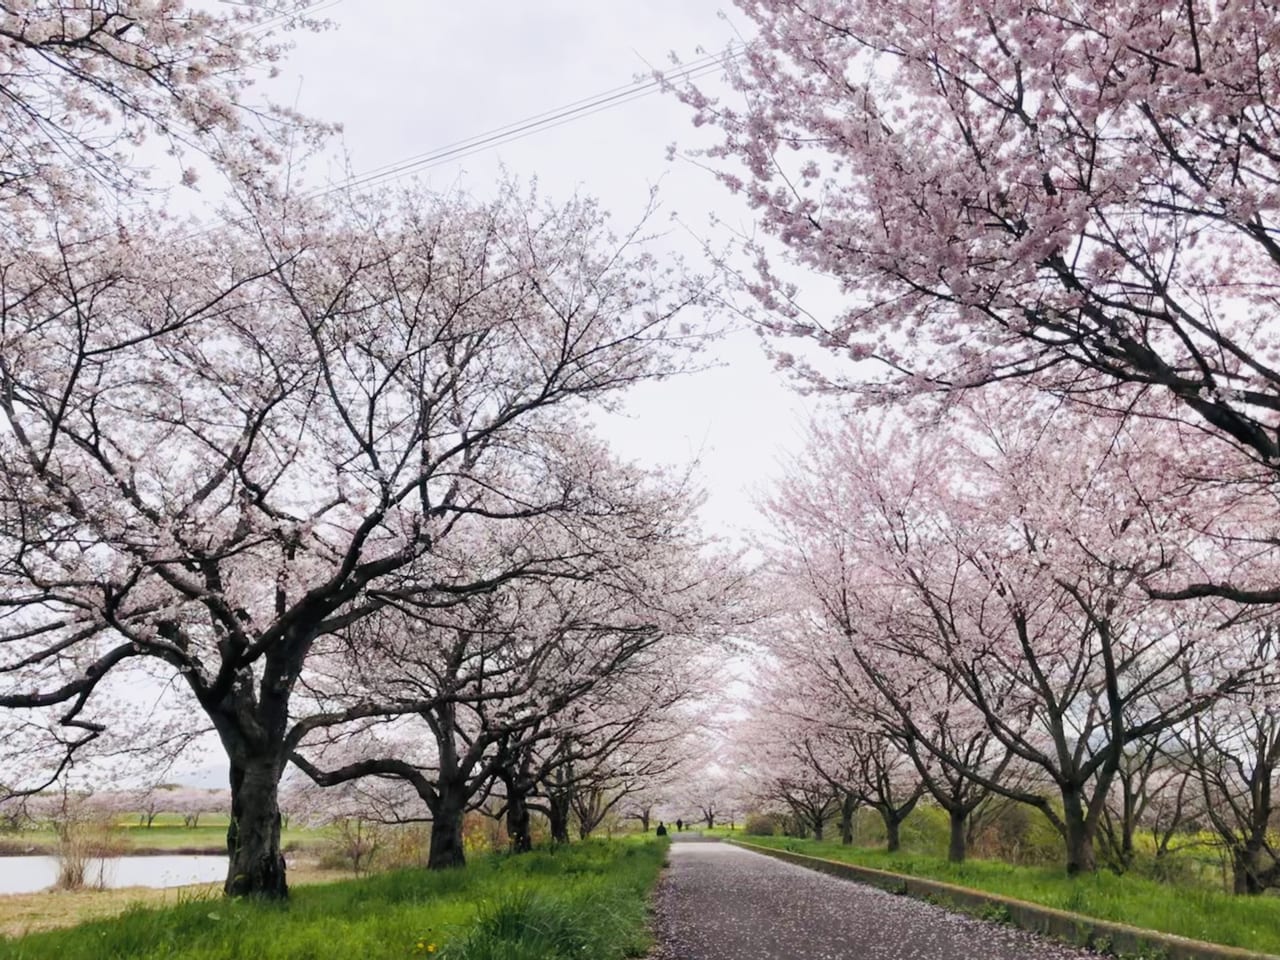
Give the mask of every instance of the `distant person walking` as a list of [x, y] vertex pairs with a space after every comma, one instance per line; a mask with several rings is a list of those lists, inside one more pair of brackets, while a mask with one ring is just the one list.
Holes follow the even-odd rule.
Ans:
[[678, 832], [682, 832], [684, 828], [683, 819], [677, 819], [676, 824]]

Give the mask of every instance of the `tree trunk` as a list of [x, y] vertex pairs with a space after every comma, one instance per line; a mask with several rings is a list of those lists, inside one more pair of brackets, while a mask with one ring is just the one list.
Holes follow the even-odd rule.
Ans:
[[465, 866], [465, 855], [463, 839], [464, 810], [456, 798], [445, 793], [442, 784], [439, 793], [440, 801], [432, 812], [432, 820], [427, 868], [431, 871]]
[[1130, 783], [1127, 781], [1123, 784], [1124, 794], [1122, 832], [1120, 855], [1121, 864], [1126, 869], [1132, 865], [1134, 858], [1134, 837], [1137, 825], [1137, 806], [1138, 800]]
[[1081, 793], [1078, 788], [1064, 787], [1062, 793], [1068, 875], [1096, 872], [1096, 859], [1093, 832], [1085, 817]]
[[567, 797], [554, 794], [548, 798], [548, 816], [551, 835], [553, 842], [566, 844], [570, 842], [569, 830], [570, 803]]
[[703, 814], [706, 823], [707, 829], [713, 829], [715, 818], [714, 812], [707, 812]]
[[900, 848], [900, 821], [892, 815], [881, 812], [885, 827], [887, 843], [886, 848], [888, 852], [897, 852]]
[[842, 798], [840, 814], [840, 832], [842, 845], [851, 846], [853, 842], [853, 833], [854, 817], [858, 806], [856, 798], [851, 794], [847, 794]]
[[962, 807], [949, 809], [949, 820], [950, 830], [948, 852], [948, 860], [953, 863], [963, 863], [966, 857], [967, 823], [968, 811]]
[[1261, 845], [1252, 839], [1233, 850], [1233, 892], [1238, 895], [1257, 896], [1267, 888], [1260, 878], [1261, 866]]
[[438, 754], [438, 773], [434, 787], [434, 796], [427, 797], [432, 816], [432, 824], [427, 867], [430, 871], [464, 866], [463, 823], [468, 799], [467, 786], [467, 770], [460, 764], [455, 737], [457, 726], [455, 704], [447, 701], [435, 710], [435, 722], [432, 726]]
[[516, 853], [529, 852], [532, 848], [530, 830], [530, 816], [526, 795], [514, 789], [512, 785], [507, 784], [507, 831], [511, 850]]
[[642, 810], [639, 817], [642, 826], [642, 830], [644, 833], [648, 833], [650, 829], [650, 821], [651, 815], [648, 810]]
[[230, 778], [232, 807], [227, 836], [229, 867], [224, 889], [228, 896], [250, 896], [283, 900], [288, 895], [285, 861], [280, 848], [281, 820], [278, 801], [278, 789], [281, 764], [272, 757], [254, 757], [240, 762], [232, 761]]

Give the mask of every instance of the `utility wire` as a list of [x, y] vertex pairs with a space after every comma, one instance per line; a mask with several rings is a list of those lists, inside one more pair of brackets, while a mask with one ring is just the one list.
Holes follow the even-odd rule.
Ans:
[[[340, 182], [319, 188], [304, 195], [305, 199], [314, 199], [349, 189], [392, 182], [412, 173], [462, 159], [651, 95], [668, 83], [693, 80], [716, 72], [745, 53], [745, 44], [734, 43], [725, 52], [705, 55], [657, 78], [650, 78], [610, 89], [455, 142], [354, 175]], [[214, 228], [210, 227], [190, 234], [188, 238], [205, 235]], [[320, 0], [328, 5], [336, 5], [344, 0]]]
[[318, 190], [315, 195], [322, 195], [340, 190], [392, 181], [418, 170], [429, 169], [447, 162], [464, 158], [625, 104], [657, 92], [667, 83], [692, 80], [716, 72], [743, 54], [743, 45], [737, 43], [726, 52], [706, 55], [685, 65], [661, 78], [652, 78], [618, 87], [536, 114], [477, 135], [358, 174], [340, 183]]

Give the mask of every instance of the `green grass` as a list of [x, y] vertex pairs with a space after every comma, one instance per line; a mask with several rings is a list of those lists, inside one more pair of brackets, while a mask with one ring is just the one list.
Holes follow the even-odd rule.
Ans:
[[1175, 886], [1132, 875], [1118, 876], [1104, 869], [1093, 875], [1069, 878], [1060, 867], [1015, 866], [997, 861], [972, 859], [956, 866], [943, 858], [911, 853], [898, 853], [781, 837], [748, 837], [737, 831], [734, 839], [897, 873], [923, 877], [1129, 925], [1262, 952], [1280, 954], [1280, 897], [1239, 897], [1197, 886]]
[[[189, 828], [184, 826], [180, 817], [161, 814], [150, 828], [139, 825], [136, 817], [124, 817], [117, 823], [119, 837], [130, 850], [149, 850], [166, 851], [195, 850], [222, 853], [226, 850], [227, 816], [211, 815], [201, 818], [199, 827]], [[52, 851], [57, 845], [57, 836], [52, 829], [40, 828], [0, 833], [0, 848], [11, 852]], [[323, 829], [290, 827], [282, 830], [282, 843], [287, 849], [314, 848], [324, 843], [326, 835]]]
[[440, 872], [408, 870], [357, 880], [297, 889], [285, 905], [200, 897], [163, 910], [136, 908], [116, 918], [0, 942], [0, 960], [170, 960], [230, 960], [235, 957], [274, 960], [372, 960], [418, 956], [456, 960], [554, 960], [573, 957], [600, 960], [640, 956], [650, 947], [645, 903], [663, 862], [667, 844], [653, 840], [591, 841], [517, 856], [497, 855], [481, 858], [464, 869]]

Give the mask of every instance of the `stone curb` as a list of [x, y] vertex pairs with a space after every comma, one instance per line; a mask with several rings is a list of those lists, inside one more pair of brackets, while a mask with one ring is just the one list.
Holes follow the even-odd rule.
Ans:
[[811, 869], [959, 910], [982, 918], [1007, 922], [1019, 928], [1118, 957], [1131, 957], [1155, 960], [1280, 960], [1274, 955], [1205, 942], [1102, 920], [938, 881], [889, 872], [758, 845], [734, 839], [727, 839], [734, 845]]

